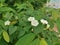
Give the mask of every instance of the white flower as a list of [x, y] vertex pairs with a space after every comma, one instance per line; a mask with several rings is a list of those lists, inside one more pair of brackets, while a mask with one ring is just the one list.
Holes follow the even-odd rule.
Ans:
[[30, 17], [29, 16], [28, 21], [32, 21], [36, 19], [34, 17]]
[[31, 25], [34, 26], [38, 26], [39, 22], [37, 20], [33, 20], [32, 22], [31, 20]]
[[34, 30], [35, 29], [31, 29], [32, 33]]
[[42, 24], [48, 24], [48, 21], [43, 19], [40, 20]]
[[10, 25], [10, 21], [6, 21], [5, 24], [6, 25]]

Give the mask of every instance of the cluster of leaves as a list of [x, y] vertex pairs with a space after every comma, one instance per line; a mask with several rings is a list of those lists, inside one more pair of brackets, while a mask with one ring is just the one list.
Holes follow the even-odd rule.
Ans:
[[[60, 24], [59, 26], [60, 23], [59, 12], [60, 11], [55, 9], [44, 7], [44, 4], [48, 1], [46, 0], [0, 0], [0, 45], [56, 45], [54, 44], [58, 45], [55, 43], [59, 43], [59, 38], [57, 37], [57, 33], [53, 31], [52, 27], [53, 28], [54, 27], [54, 23], [56, 23], [58, 27], [59, 31], [60, 29]], [[41, 18], [42, 20], [42, 18], [47, 20], [49, 22], [50, 26], [50, 28], [49, 29], [45, 29], [46, 27], [46, 25], [41, 24], [41, 22], [39, 22], [40, 24], [36, 27], [32, 26], [30, 22], [28, 20], [29, 17], [35, 17], [36, 19], [36, 20], [40, 21]], [[10, 21], [10, 25], [5, 25], [5, 22], [9, 20]]]

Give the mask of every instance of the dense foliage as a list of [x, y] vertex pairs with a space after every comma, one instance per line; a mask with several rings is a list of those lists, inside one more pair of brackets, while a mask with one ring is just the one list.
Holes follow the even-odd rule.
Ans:
[[[45, 6], [46, 2], [50, 0], [0, 0], [0, 45], [60, 45], [59, 40], [60, 42], [59, 36], [58, 36], [60, 32], [60, 8], [59, 10], [57, 9], [50, 8]], [[58, 28], [58, 30], [53, 29], [55, 26], [56, 24]], [[29, 20], [29, 16], [31, 18], [32, 16], [32, 20], [33, 21]], [[44, 21], [49, 23], [49, 25], [45, 24]], [[43, 19], [45, 20], [41, 22], [41, 19]]]

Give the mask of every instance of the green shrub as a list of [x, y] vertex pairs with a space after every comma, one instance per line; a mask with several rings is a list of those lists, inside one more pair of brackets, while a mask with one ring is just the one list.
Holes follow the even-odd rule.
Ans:
[[[50, 1], [48, 0], [0, 0], [0, 45], [51, 45], [60, 44], [58, 42], [60, 41], [58, 35], [60, 33], [60, 24], [59, 26], [60, 22], [60, 19], [59, 14], [60, 16], [59, 10], [51, 8], [46, 7], [43, 5], [45, 5], [47, 1]], [[58, 28], [58, 30], [59, 32], [56, 32], [53, 30], [55, 22]]]

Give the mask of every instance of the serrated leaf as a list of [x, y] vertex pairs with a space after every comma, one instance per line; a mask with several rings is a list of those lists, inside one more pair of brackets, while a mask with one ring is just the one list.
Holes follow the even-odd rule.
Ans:
[[28, 33], [30, 34], [27, 34], [18, 40], [16, 44], [14, 45], [27, 45], [34, 39], [35, 35], [32, 33]]
[[5, 31], [3, 31], [3, 37], [5, 41], [9, 43], [10, 39], [8, 33]]

